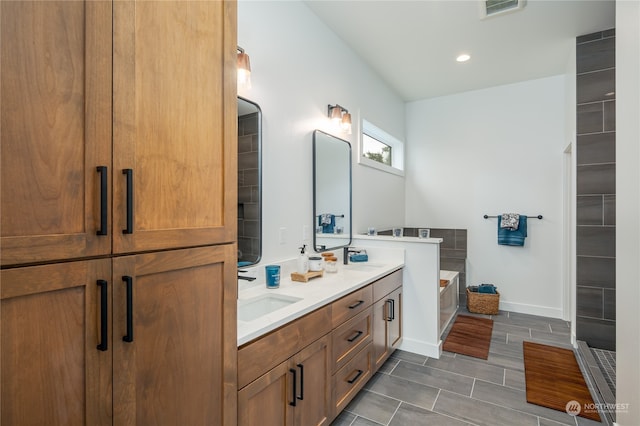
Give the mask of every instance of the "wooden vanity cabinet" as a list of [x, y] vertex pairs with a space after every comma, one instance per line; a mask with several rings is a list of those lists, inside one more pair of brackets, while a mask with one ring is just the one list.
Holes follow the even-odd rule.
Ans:
[[[287, 425], [311, 426], [328, 425], [330, 413], [331, 383], [331, 341], [328, 333], [330, 325], [330, 307], [325, 307], [295, 321], [263, 337], [240, 348], [238, 352], [239, 365], [249, 367], [250, 373], [244, 373], [244, 368], [238, 369], [239, 382], [238, 403], [238, 424], [252, 426], [257, 424], [278, 426]], [[269, 367], [283, 357], [288, 358], [273, 367]], [[294, 354], [290, 356], [286, 348], [293, 350]]]
[[[329, 304], [285, 325], [280, 328], [242, 346], [238, 350], [238, 424], [247, 426], [324, 425], [334, 420], [377, 371], [376, 359], [380, 359], [380, 365], [400, 344], [402, 335], [401, 320], [402, 270], [398, 270]], [[381, 344], [385, 354], [376, 354], [376, 334], [381, 332], [384, 340]], [[377, 294], [381, 317], [376, 321], [376, 305], [371, 305]]]
[[379, 369], [400, 344], [402, 339], [402, 271], [398, 271], [372, 284], [374, 287], [374, 297], [375, 301], [373, 307], [373, 350], [375, 366], [375, 372]]
[[332, 421], [340, 413], [357, 393], [373, 375], [373, 368], [371, 352], [372, 343], [372, 315], [371, 302], [373, 295], [373, 285], [368, 285], [332, 303], [333, 319], [340, 318], [342, 323], [334, 321], [334, 327], [331, 333], [333, 349], [332, 370]]
[[324, 336], [304, 349], [289, 360], [282, 363], [238, 392], [238, 424], [250, 426], [255, 425], [283, 426], [288, 425], [308, 426], [328, 425], [330, 404], [330, 385], [329, 374], [330, 362], [329, 341], [328, 336]]

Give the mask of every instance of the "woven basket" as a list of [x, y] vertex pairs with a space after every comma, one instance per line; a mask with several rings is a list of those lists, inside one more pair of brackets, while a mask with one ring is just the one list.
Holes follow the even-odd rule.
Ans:
[[498, 314], [499, 308], [499, 292], [492, 294], [472, 292], [467, 288], [466, 290], [467, 302], [467, 309], [469, 312], [482, 314], [493, 315]]

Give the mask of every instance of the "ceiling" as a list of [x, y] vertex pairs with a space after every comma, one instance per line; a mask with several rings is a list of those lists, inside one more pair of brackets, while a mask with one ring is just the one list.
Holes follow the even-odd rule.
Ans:
[[[406, 101], [416, 100], [562, 74], [567, 71], [571, 52], [577, 36], [615, 27], [615, 0], [528, 0], [522, 10], [480, 20], [481, 0], [433, 0], [393, 1], [365, 0], [347, 1], [309, 0], [305, 2], [311, 10], [373, 69]], [[463, 64], [455, 61], [460, 53], [471, 54], [471, 59]]]

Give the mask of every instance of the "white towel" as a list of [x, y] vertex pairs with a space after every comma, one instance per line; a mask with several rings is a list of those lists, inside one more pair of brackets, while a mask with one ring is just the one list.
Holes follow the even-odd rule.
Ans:
[[501, 222], [500, 227], [503, 228], [513, 230], [517, 230], [518, 228], [520, 215], [516, 213], [503, 213], [501, 216]]
[[320, 223], [322, 225], [331, 225], [333, 216], [332, 214], [321, 214]]

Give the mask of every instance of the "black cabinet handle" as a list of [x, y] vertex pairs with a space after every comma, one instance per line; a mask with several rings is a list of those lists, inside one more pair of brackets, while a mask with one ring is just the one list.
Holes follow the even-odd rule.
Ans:
[[392, 321], [395, 320], [395, 301], [394, 299], [390, 299], [391, 305], [391, 319]]
[[122, 173], [126, 175], [126, 229], [122, 230], [123, 234], [133, 234], [133, 202], [134, 204], [133, 195], [133, 169], [123, 169]]
[[107, 284], [107, 280], [97, 280], [97, 284], [100, 288], [100, 319], [101, 323], [100, 330], [100, 342], [97, 346], [97, 350], [103, 351], [107, 351], [108, 347], [108, 317]]
[[391, 312], [392, 306], [391, 308], [392, 301], [391, 299], [387, 299], [385, 302], [385, 304], [387, 307], [387, 313], [385, 317], [385, 321], [390, 322], [392, 321]]
[[346, 381], [350, 384], [352, 384], [363, 374], [363, 370], [358, 369], [357, 372], [357, 374], [351, 379]]
[[348, 342], [353, 342], [360, 337], [363, 333], [363, 331], [357, 331], [353, 337], [347, 339]]
[[348, 308], [350, 309], [354, 309], [358, 307], [359, 306], [364, 303], [364, 300], [360, 300], [354, 304], [349, 306]]
[[304, 366], [301, 364], [297, 364], [297, 366], [300, 370], [300, 395], [296, 397], [298, 398], [296, 399], [303, 400], [304, 398]]
[[288, 404], [294, 407], [296, 406], [296, 396], [297, 392], [296, 388], [297, 382], [297, 370], [293, 369], [288, 370], [291, 372], [293, 376], [293, 381], [292, 379], [293, 384], [292, 389], [292, 400], [293, 401]]
[[100, 229], [97, 230], [96, 235], [107, 235], [108, 229], [108, 223], [107, 186], [108, 170], [106, 166], [97, 166], [97, 171], [100, 175]]
[[126, 285], [126, 335], [122, 338], [124, 342], [128, 342], [129, 343], [133, 342], [133, 280], [131, 276], [123, 276], [122, 279]]

